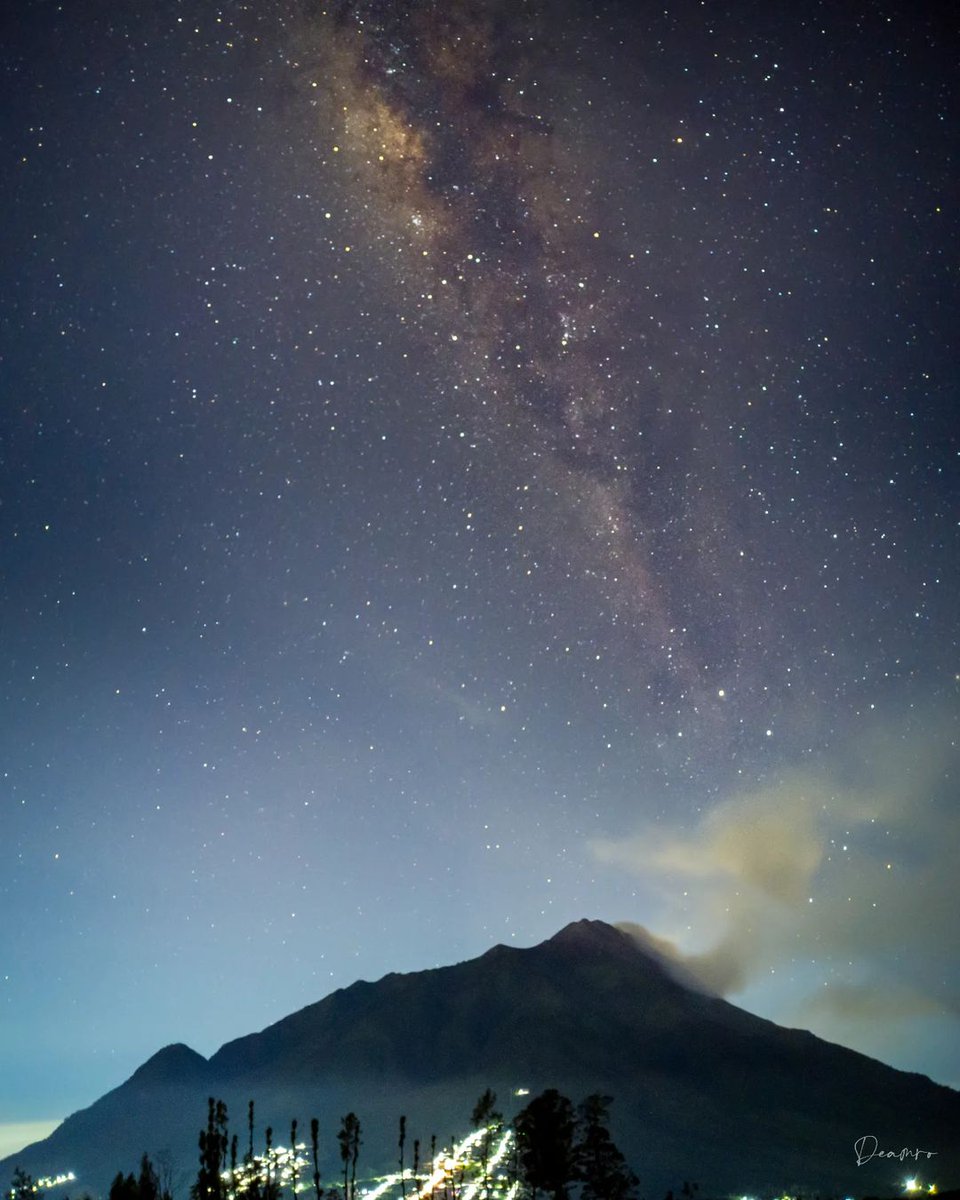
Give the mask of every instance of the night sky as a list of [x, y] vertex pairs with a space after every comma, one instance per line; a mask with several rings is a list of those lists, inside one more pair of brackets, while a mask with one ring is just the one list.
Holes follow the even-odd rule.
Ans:
[[184, 1041], [205, 1054], [357, 979], [463, 960], [499, 942], [530, 946], [580, 916], [640, 924], [735, 1004], [960, 1085], [958, 682], [957, 33], [938, 4], [463, 0], [237, 5], [34, 2], [4, 16], [0, 583], [0, 1123], [52, 1120], [93, 1101], [166, 1042]]

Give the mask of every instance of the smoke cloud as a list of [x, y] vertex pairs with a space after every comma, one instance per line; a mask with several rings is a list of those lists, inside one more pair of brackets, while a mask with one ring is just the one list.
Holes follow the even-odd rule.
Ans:
[[[907, 746], [889, 731], [872, 739], [829, 771], [798, 771], [781, 778], [776, 785], [736, 795], [709, 809], [691, 829], [650, 824], [626, 839], [594, 842], [592, 849], [599, 861], [638, 875], [659, 895], [661, 938], [630, 922], [622, 926], [684, 979], [714, 993], [732, 997], [784, 1024], [797, 1024], [890, 1061], [897, 1041], [914, 1045], [947, 1021], [955, 1030], [954, 1043], [960, 1048], [960, 968], [955, 950], [956, 913], [960, 911], [960, 880], [954, 862], [960, 841], [960, 813], [955, 802], [958, 756], [951, 730], [930, 730]], [[954, 1062], [935, 1067], [938, 1078], [960, 1080], [960, 1051]]]

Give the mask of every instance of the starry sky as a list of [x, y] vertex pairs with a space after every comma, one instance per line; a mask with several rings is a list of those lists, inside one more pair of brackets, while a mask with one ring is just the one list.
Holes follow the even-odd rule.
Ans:
[[937, 4], [449, 0], [142, 4], [33, 2], [4, 16], [0, 565], [0, 1124], [53, 1120], [93, 1101], [166, 1042], [184, 1041], [205, 1054], [348, 983], [470, 958], [498, 941], [529, 946], [581, 916], [628, 922], [707, 984], [750, 1010], [960, 1086], [958, 723], [956, 31]]

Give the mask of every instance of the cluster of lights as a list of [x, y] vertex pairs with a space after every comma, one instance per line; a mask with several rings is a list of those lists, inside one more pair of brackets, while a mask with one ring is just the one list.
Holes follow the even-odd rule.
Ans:
[[305, 1178], [305, 1170], [311, 1166], [305, 1154], [306, 1146], [304, 1142], [290, 1148], [280, 1146], [272, 1147], [262, 1155], [258, 1155], [222, 1173], [222, 1177], [228, 1186], [230, 1194], [234, 1196], [246, 1192], [255, 1181], [265, 1185], [268, 1179], [292, 1189], [295, 1194], [312, 1187], [312, 1183]]
[[[381, 1177], [372, 1190], [363, 1189], [364, 1200], [383, 1200], [392, 1189], [405, 1185], [404, 1190], [409, 1200], [428, 1200], [444, 1191], [452, 1179], [459, 1175], [461, 1182], [469, 1170], [471, 1178], [459, 1195], [462, 1200], [476, 1200], [484, 1187], [482, 1164], [475, 1152], [484, 1139], [498, 1131], [492, 1126], [474, 1131], [462, 1140], [439, 1150], [432, 1161], [430, 1172], [425, 1180], [415, 1180], [409, 1169]], [[500, 1200], [515, 1200], [520, 1185], [516, 1182], [510, 1183], [498, 1169], [513, 1145], [513, 1133], [509, 1130], [501, 1131], [501, 1136], [487, 1162], [487, 1180], [491, 1194], [497, 1195]], [[418, 1184], [415, 1191], [410, 1187]]]
[[[468, 1171], [472, 1178], [460, 1194], [462, 1200], [477, 1200], [484, 1183], [482, 1164], [475, 1151], [484, 1139], [499, 1131], [493, 1126], [476, 1130], [450, 1148], [443, 1147], [433, 1159], [430, 1172], [425, 1181], [415, 1180], [410, 1169], [382, 1177], [374, 1188], [361, 1190], [365, 1200], [380, 1200], [404, 1182], [408, 1200], [427, 1200], [444, 1189], [457, 1174], [463, 1181]], [[298, 1194], [312, 1189], [312, 1166], [306, 1155], [306, 1143], [299, 1143], [291, 1148], [279, 1145], [222, 1173], [230, 1196], [235, 1197], [248, 1191], [255, 1181], [263, 1185], [270, 1179]], [[516, 1200], [519, 1183], [510, 1183], [498, 1169], [514, 1144], [511, 1130], [501, 1130], [499, 1140], [487, 1162], [487, 1178], [491, 1194], [496, 1194], [499, 1200]], [[70, 1172], [39, 1178], [33, 1184], [33, 1192], [45, 1191], [75, 1181], [75, 1172]], [[409, 1187], [415, 1182], [420, 1185], [415, 1192]]]
[[[37, 1193], [63, 1186], [76, 1180], [76, 1175], [72, 1170], [51, 1176], [45, 1176], [32, 1181], [32, 1192]], [[16, 1189], [11, 1189], [7, 1194], [11, 1200], [16, 1196]]]
[[[476, 1130], [449, 1149], [444, 1147], [435, 1155], [426, 1181], [414, 1180], [411, 1169], [381, 1177], [373, 1189], [363, 1188], [361, 1193], [365, 1200], [382, 1200], [391, 1190], [404, 1184], [408, 1200], [426, 1200], [443, 1190], [458, 1173], [462, 1181], [469, 1169], [472, 1177], [461, 1193], [461, 1200], [475, 1200], [483, 1186], [482, 1165], [474, 1152], [483, 1139], [496, 1132], [494, 1127]], [[255, 1180], [264, 1185], [268, 1178], [291, 1189], [296, 1194], [312, 1189], [312, 1167], [305, 1154], [306, 1145], [301, 1143], [291, 1148], [280, 1146], [224, 1172], [222, 1176], [232, 1196], [244, 1194]], [[509, 1183], [497, 1169], [506, 1157], [513, 1143], [512, 1131], [503, 1132], [487, 1163], [487, 1173], [490, 1189], [502, 1200], [515, 1200], [519, 1184]], [[419, 1186], [415, 1192], [410, 1186], [416, 1182]]]

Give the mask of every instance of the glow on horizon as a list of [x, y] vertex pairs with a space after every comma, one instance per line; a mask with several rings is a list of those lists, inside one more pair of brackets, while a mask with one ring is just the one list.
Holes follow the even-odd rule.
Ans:
[[62, 1122], [62, 1118], [19, 1122], [0, 1122], [0, 1159], [16, 1155], [28, 1146], [49, 1136]]

